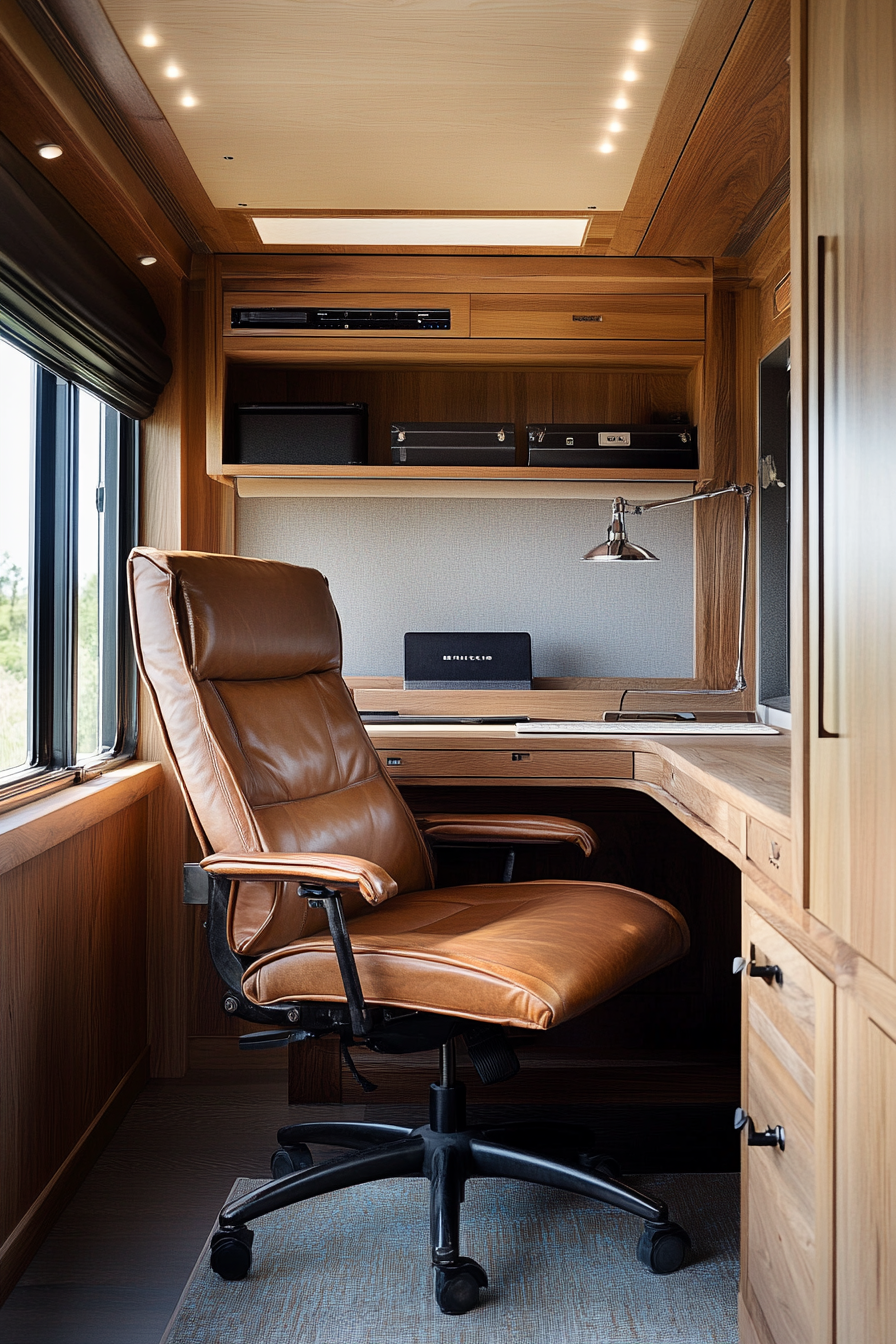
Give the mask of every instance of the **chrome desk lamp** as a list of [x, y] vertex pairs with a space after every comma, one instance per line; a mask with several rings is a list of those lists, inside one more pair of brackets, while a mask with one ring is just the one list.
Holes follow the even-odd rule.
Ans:
[[[625, 520], [626, 513], [640, 515], [652, 510], [714, 498], [726, 494], [737, 494], [744, 505], [741, 571], [738, 645], [734, 683], [729, 690], [701, 690], [700, 694], [728, 694], [733, 691], [743, 691], [747, 687], [743, 666], [746, 609], [750, 512], [753, 486], [730, 483], [720, 489], [696, 493], [675, 499], [644, 504], [635, 504], [621, 497], [616, 497], [613, 504], [613, 514], [606, 541], [587, 552], [583, 559], [587, 561], [619, 562], [632, 561], [655, 561], [659, 558], [646, 549], [631, 542], [626, 533]], [[663, 694], [683, 695], [680, 689], [675, 691], [650, 691], [650, 695]]]

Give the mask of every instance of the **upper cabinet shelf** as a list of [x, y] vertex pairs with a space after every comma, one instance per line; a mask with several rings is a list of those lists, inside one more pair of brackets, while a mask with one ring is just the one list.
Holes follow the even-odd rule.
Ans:
[[[215, 263], [215, 291], [205, 331], [214, 356], [207, 364], [207, 471], [235, 483], [240, 495], [606, 498], [621, 492], [640, 500], [686, 494], [697, 479], [712, 479], [717, 438], [702, 425], [707, 385], [703, 367], [708, 332], [713, 330], [714, 263], [700, 258], [649, 258], [281, 255], [218, 257]], [[235, 405], [277, 402], [363, 402], [368, 405], [369, 456], [367, 467], [236, 466], [232, 440]], [[700, 426], [701, 470], [618, 471], [546, 469], [525, 467], [526, 424], [563, 423], [641, 424], [675, 413]], [[494, 469], [390, 467], [389, 424], [398, 421], [511, 421], [516, 426], [517, 466]], [[364, 310], [385, 310], [381, 327], [367, 325]], [[277, 317], [277, 310], [293, 309], [288, 328]], [[412, 309], [421, 313], [419, 328], [407, 322]], [[431, 325], [425, 324], [425, 310], [437, 310]], [[340, 308], [346, 310], [344, 325], [334, 322]]]
[[225, 465], [224, 474], [234, 479], [240, 498], [293, 497], [566, 498], [611, 498], [620, 493], [639, 501], [670, 498], [690, 493], [698, 475], [697, 471], [631, 469], [627, 471], [558, 469], [521, 467], [481, 467], [477, 468], [374, 466], [265, 466]]

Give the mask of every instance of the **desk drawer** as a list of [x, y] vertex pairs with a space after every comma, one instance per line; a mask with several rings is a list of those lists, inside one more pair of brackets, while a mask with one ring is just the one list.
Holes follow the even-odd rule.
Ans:
[[702, 341], [704, 337], [704, 300], [702, 295], [675, 295], [655, 296], [639, 294], [543, 295], [477, 294], [471, 295], [470, 334], [475, 338], [606, 340]]
[[[743, 1105], [759, 1130], [780, 1125], [785, 1129], [786, 1148], [747, 1146], [744, 1136], [744, 1202], [742, 1276], [747, 1304], [756, 1299], [777, 1344], [824, 1344], [831, 1305], [832, 1187], [833, 985], [772, 927], [747, 905], [744, 911], [744, 957], [781, 968], [782, 983], [745, 975], [746, 1025], [745, 1087]], [[748, 897], [750, 885], [746, 879], [743, 887]]]
[[752, 860], [764, 874], [785, 891], [791, 892], [791, 842], [752, 817], [747, 818], [747, 857]]
[[633, 753], [613, 751], [561, 751], [527, 750], [524, 746], [518, 749], [486, 750], [379, 750], [380, 757], [391, 775], [397, 778], [418, 777], [440, 777], [447, 778], [468, 777], [521, 779], [570, 778], [633, 778]]

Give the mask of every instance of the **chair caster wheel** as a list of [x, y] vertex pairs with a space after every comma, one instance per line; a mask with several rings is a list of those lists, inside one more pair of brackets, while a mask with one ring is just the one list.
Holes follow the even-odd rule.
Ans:
[[637, 1249], [637, 1259], [653, 1273], [663, 1275], [673, 1273], [680, 1268], [691, 1245], [690, 1237], [685, 1230], [676, 1223], [668, 1222], [655, 1224], [647, 1223], [639, 1241]]
[[247, 1278], [251, 1266], [254, 1232], [246, 1226], [218, 1231], [212, 1236], [210, 1250], [210, 1268], [225, 1281], [237, 1281]]
[[456, 1315], [464, 1314], [478, 1305], [480, 1288], [488, 1287], [488, 1281], [486, 1273], [478, 1263], [467, 1257], [460, 1257], [456, 1265], [446, 1266], [434, 1266], [435, 1288], [436, 1301], [443, 1314]]
[[303, 1143], [290, 1146], [286, 1145], [281, 1147], [272, 1155], [270, 1165], [272, 1177], [276, 1179], [307, 1169], [314, 1165], [314, 1160], [308, 1147]]
[[623, 1173], [620, 1165], [616, 1159], [610, 1155], [599, 1153], [582, 1153], [579, 1158], [580, 1163], [587, 1171], [605, 1176], [612, 1180], [620, 1180]]

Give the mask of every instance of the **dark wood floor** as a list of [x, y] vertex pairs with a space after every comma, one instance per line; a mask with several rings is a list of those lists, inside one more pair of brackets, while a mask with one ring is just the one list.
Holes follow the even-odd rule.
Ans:
[[[339, 1118], [426, 1122], [423, 1108], [364, 1105], [288, 1107], [283, 1074], [264, 1071], [251, 1079], [211, 1073], [151, 1082], [142, 1092], [111, 1143], [0, 1311], [1, 1344], [157, 1344], [216, 1216], [237, 1176], [266, 1177], [278, 1126], [306, 1119]], [[527, 1108], [526, 1114], [595, 1124], [608, 1151], [616, 1153], [626, 1171], [734, 1170], [737, 1150], [728, 1106], [579, 1106]], [[471, 1123], [520, 1117], [518, 1106], [476, 1106], [470, 1116]]]

